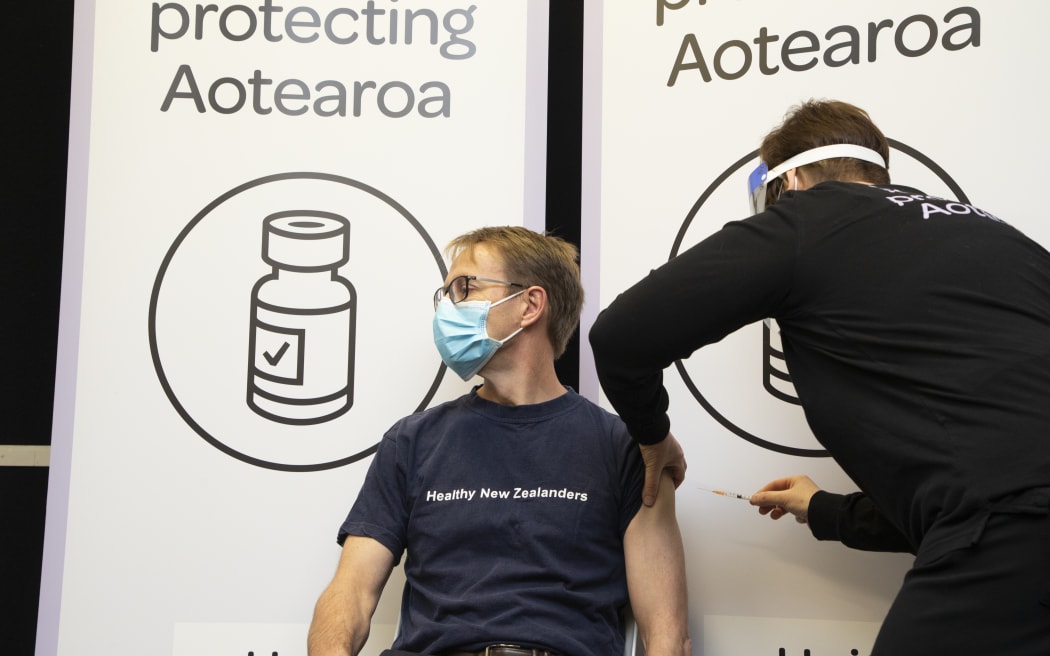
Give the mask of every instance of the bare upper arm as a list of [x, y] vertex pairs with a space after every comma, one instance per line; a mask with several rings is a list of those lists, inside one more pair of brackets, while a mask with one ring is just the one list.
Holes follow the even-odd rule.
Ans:
[[673, 524], [677, 532], [677, 525], [675, 499], [675, 487], [672, 476], [665, 470], [661, 475], [659, 493], [653, 506], [649, 507], [643, 504], [629, 524], [625, 537], [625, 541], [633, 533], [662, 526], [666, 528]]

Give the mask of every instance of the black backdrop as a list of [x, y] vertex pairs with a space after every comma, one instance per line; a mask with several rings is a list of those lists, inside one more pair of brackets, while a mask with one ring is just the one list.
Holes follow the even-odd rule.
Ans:
[[[73, 0], [51, 0], [47, 2], [20, 2], [5, 4], [5, 36], [0, 42], [5, 63], [3, 78], [2, 152], [5, 162], [3, 178], [3, 217], [0, 223], [0, 397], [0, 444], [47, 445], [50, 441], [61, 268], [72, 43]], [[0, 467], [0, 636], [0, 654], [32, 655], [35, 635], [48, 468], [44, 467]]]
[[[2, 132], [4, 210], [0, 224], [0, 379], [0, 445], [50, 445], [60, 290], [73, 25], [73, 0], [49, 0], [45, 2], [16, 2], [5, 5], [5, 38], [0, 41], [5, 65]], [[580, 203], [583, 0], [550, 0], [550, 42], [546, 228], [579, 246], [580, 235]], [[38, 605], [48, 469], [44, 467], [0, 467], [0, 628], [0, 655], [31, 656], [34, 648]], [[562, 382], [578, 388], [579, 370], [578, 335], [556, 365]]]

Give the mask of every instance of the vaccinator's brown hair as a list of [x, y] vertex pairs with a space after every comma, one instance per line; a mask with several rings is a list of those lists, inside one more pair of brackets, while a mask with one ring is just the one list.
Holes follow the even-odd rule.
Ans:
[[[833, 100], [811, 100], [789, 109], [780, 125], [765, 136], [759, 150], [760, 157], [771, 168], [802, 152], [823, 146], [837, 144], [852, 144], [866, 147], [879, 153], [889, 166], [889, 145], [887, 139], [865, 110], [845, 102]], [[888, 170], [869, 162], [847, 157], [839, 157], [820, 161], [800, 167], [811, 184], [832, 180], [865, 182], [873, 184], [888, 184], [890, 179]]]

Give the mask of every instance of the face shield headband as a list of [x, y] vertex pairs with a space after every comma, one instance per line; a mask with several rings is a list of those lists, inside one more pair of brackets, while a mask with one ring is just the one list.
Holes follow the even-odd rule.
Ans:
[[765, 162], [761, 162], [750, 174], [748, 180], [749, 199], [752, 215], [761, 212], [766, 208], [766, 189], [769, 182], [778, 178], [791, 169], [827, 159], [846, 157], [857, 159], [878, 165], [885, 169], [887, 165], [881, 154], [869, 148], [852, 144], [834, 144], [808, 150], [792, 157], [770, 170]]

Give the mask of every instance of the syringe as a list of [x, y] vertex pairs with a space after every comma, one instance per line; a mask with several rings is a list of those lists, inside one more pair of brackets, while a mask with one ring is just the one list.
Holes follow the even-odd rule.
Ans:
[[698, 488], [704, 491], [710, 492], [721, 496], [745, 500], [750, 500], [750, 496], [728, 491], [703, 488]]

